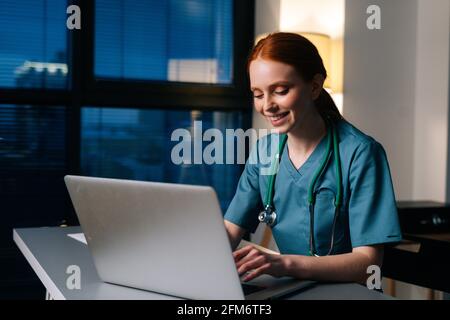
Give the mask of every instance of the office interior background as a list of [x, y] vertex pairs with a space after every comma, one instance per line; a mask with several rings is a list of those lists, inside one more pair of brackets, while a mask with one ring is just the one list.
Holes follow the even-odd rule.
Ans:
[[[204, 128], [232, 129], [267, 128], [266, 122], [253, 112], [245, 65], [248, 52], [258, 37], [272, 31], [285, 31], [324, 36], [320, 41], [330, 77], [327, 86], [345, 118], [382, 143], [387, 153], [397, 200], [429, 200], [447, 204], [450, 195], [449, 108], [450, 2], [445, 0], [102, 0], [0, 0], [0, 213], [0, 298], [44, 298], [45, 290], [13, 242], [11, 229], [19, 227], [62, 226], [78, 224], [63, 181], [63, 176], [68, 174], [205, 185], [214, 186], [224, 212], [234, 194], [243, 165], [175, 165], [170, 160], [170, 153], [175, 143], [170, 140], [171, 133], [178, 128], [191, 129], [194, 121], [201, 120]], [[396, 288], [386, 293], [405, 299], [446, 298], [445, 292], [385, 278], [384, 287]], [[66, 7], [76, 3], [81, 9], [81, 29], [68, 30]], [[381, 29], [372, 30], [367, 27], [368, 7], [374, 4], [381, 8]], [[251, 239], [259, 243], [265, 235], [260, 227]], [[277, 249], [272, 240], [268, 245]]]

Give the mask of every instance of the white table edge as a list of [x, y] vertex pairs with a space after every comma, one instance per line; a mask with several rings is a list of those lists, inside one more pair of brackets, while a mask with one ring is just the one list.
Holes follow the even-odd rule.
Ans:
[[62, 293], [48, 275], [35, 257], [16, 231], [14, 228], [13, 233], [13, 239], [16, 244], [42, 283], [50, 295], [52, 299], [59, 300], [67, 300]]

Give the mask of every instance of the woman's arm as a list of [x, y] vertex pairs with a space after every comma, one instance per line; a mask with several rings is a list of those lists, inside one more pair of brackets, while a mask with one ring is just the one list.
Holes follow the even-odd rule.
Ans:
[[367, 270], [368, 266], [373, 265], [377, 265], [381, 267], [383, 255], [383, 245], [377, 246], [364, 246], [356, 248], [350, 253], [331, 256], [319, 257], [315, 257], [296, 255], [277, 255], [265, 253], [251, 246], [245, 247], [233, 253], [238, 271], [240, 275], [249, 272], [242, 280], [248, 281], [265, 273], [278, 277], [281, 276], [289, 276], [301, 279], [306, 279], [322, 281], [351, 282], [357, 282], [365, 284], [368, 277]]
[[224, 220], [225, 226], [230, 242], [233, 252], [240, 242], [246, 231], [245, 229], [233, 223], [226, 220]]
[[304, 278], [322, 281], [353, 282], [357, 282], [365, 284], [368, 277], [367, 268], [371, 265], [376, 265], [381, 268], [383, 257], [383, 246], [363, 246], [352, 249], [354, 250], [350, 253], [331, 256], [318, 257], [287, 255], [285, 256], [286, 262], [286, 275], [298, 278]]

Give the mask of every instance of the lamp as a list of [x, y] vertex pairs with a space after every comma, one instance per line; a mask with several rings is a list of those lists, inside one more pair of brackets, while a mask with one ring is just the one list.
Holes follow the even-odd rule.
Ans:
[[[331, 40], [330, 36], [324, 34], [316, 33], [306, 33], [300, 32], [299, 34], [311, 41], [316, 47], [321, 57], [327, 73], [330, 73], [331, 65]], [[332, 92], [335, 91], [332, 87], [330, 77], [327, 77], [324, 84], [324, 88], [325, 88]]]

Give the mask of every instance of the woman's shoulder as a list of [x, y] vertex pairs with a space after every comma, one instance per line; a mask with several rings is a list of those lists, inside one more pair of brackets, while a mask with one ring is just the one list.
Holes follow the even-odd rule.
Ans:
[[[342, 151], [346, 153], [352, 153], [358, 150], [371, 149], [384, 149], [380, 142], [371, 136], [367, 134], [345, 119], [342, 119], [335, 122], [338, 136], [339, 146]], [[281, 135], [273, 131], [265, 135], [258, 138], [256, 142], [256, 148], [253, 150], [259, 155], [265, 152], [266, 153], [271, 149], [274, 153], [281, 139]]]
[[257, 145], [259, 150], [266, 150], [271, 147], [273, 146], [277, 146], [280, 140], [282, 135], [274, 131], [270, 131], [266, 134], [261, 136], [257, 139]]
[[340, 153], [346, 157], [350, 161], [355, 158], [362, 159], [378, 158], [380, 156], [386, 157], [386, 152], [381, 143], [371, 136], [365, 133], [346, 120], [340, 120], [337, 125]]
[[345, 119], [342, 119], [336, 122], [336, 126], [339, 137], [338, 138], [340, 142], [340, 146], [346, 146], [352, 148], [357, 148], [366, 147], [370, 145], [377, 145], [382, 146], [376, 139], [362, 131], [354, 125]]

